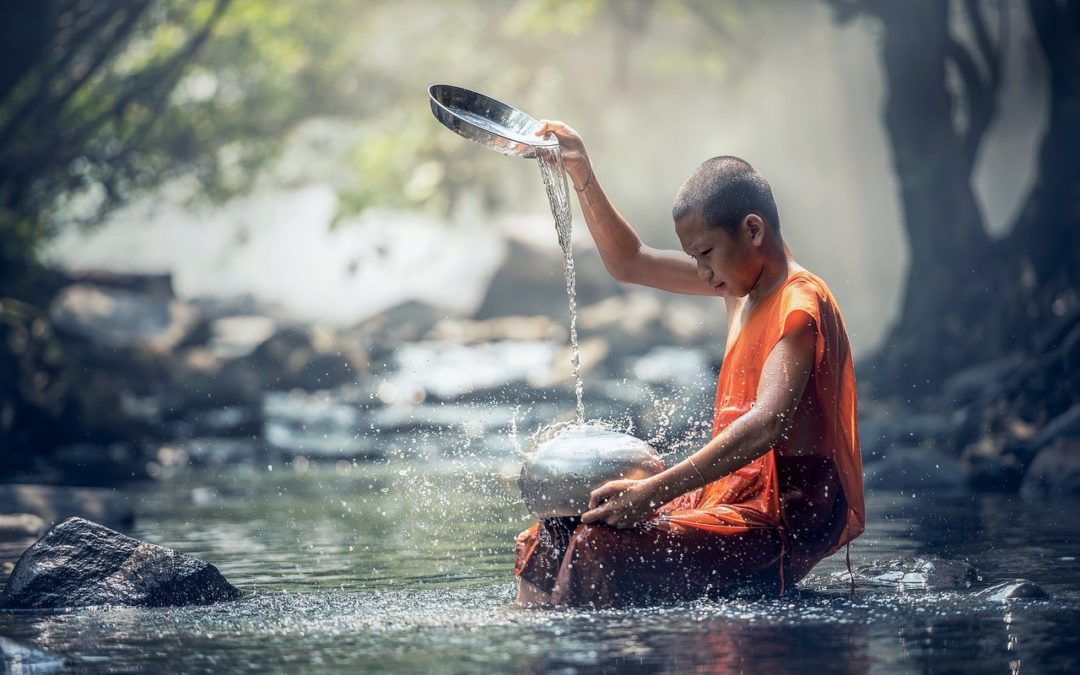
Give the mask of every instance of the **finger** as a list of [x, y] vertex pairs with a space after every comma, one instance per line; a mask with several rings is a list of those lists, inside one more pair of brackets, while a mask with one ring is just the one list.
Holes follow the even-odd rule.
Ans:
[[621, 492], [621, 490], [610, 482], [602, 485], [594, 490], [590, 493], [589, 508], [595, 508], [604, 503]]
[[588, 504], [588, 509], [594, 509], [601, 505], [607, 498], [607, 494], [602, 485], [601, 487], [594, 490], [590, 494], [590, 498]]
[[543, 136], [552, 133], [559, 139], [568, 139], [573, 137], [575, 132], [566, 124], [562, 121], [542, 119], [538, 121], [538, 127], [534, 135]]
[[583, 524], [592, 524], [596, 522], [601, 517], [598, 513], [598, 509], [594, 508], [590, 508], [590, 510], [581, 515], [581, 520]]
[[592, 508], [581, 516], [582, 523], [587, 524], [594, 524], [600, 522], [605, 522], [605, 520], [610, 514], [610, 508], [607, 506], [601, 506], [596, 508]]

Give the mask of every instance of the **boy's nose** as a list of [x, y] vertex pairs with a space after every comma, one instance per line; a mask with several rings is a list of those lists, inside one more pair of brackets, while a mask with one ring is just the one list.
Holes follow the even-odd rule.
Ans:
[[711, 268], [704, 264], [699, 263], [698, 268], [698, 274], [702, 279], [707, 281], [711, 279], [713, 275]]

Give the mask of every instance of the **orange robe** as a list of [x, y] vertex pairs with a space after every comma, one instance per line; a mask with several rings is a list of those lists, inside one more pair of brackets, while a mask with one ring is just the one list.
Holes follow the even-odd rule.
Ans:
[[819, 562], [863, 532], [865, 514], [857, 426], [856, 390], [849, 342], [837, 302], [823, 281], [809, 272], [797, 271], [753, 309], [725, 357], [718, 380], [713, 429], [714, 437], [753, 406], [765, 359], [787, 331], [810, 320], [817, 330], [814, 365], [784, 441], [733, 473], [670, 502], [640, 528], [627, 530], [581, 524], [575, 519], [543, 520], [517, 537], [515, 573], [550, 593], [555, 604], [605, 606], [688, 599], [720, 593], [746, 585], [789, 588]]

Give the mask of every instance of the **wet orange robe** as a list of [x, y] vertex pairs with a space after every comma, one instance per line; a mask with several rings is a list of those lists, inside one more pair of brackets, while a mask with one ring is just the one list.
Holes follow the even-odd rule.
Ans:
[[819, 561], [861, 534], [864, 524], [861, 459], [858, 445], [856, 392], [849, 341], [837, 303], [823, 281], [807, 271], [797, 271], [753, 309], [725, 357], [718, 380], [713, 429], [714, 437], [753, 406], [766, 357], [787, 331], [810, 320], [817, 330], [814, 365], [784, 442], [729, 475], [669, 502], [641, 528], [620, 531], [603, 525], [589, 526], [567, 519], [541, 521], [518, 536], [515, 573], [551, 594], [555, 604], [604, 606], [694, 598], [750, 584], [778, 585], [781, 591], [803, 577]]

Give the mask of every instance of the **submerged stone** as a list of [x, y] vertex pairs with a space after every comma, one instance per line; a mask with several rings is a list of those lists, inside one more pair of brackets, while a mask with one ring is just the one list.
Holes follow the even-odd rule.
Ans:
[[64, 665], [64, 660], [34, 648], [4, 637], [0, 637], [0, 672], [9, 673], [50, 673], [59, 671]]
[[227, 582], [214, 565], [164, 547], [140, 541], [81, 518], [69, 518], [58, 525], [23, 553], [9, 579], [0, 600], [0, 609], [47, 609], [110, 605], [153, 607], [158, 606], [203, 605], [241, 597], [243, 593]]
[[1001, 602], [1012, 599], [1039, 599], [1048, 597], [1047, 593], [1038, 585], [1026, 579], [1015, 579], [995, 584], [976, 593], [977, 597], [992, 601]]
[[906, 557], [876, 561], [858, 567], [855, 571], [857, 581], [875, 586], [895, 587], [901, 590], [917, 589], [934, 590], [947, 590], [969, 588], [981, 582], [982, 577], [975, 567], [964, 561], [927, 557]]

